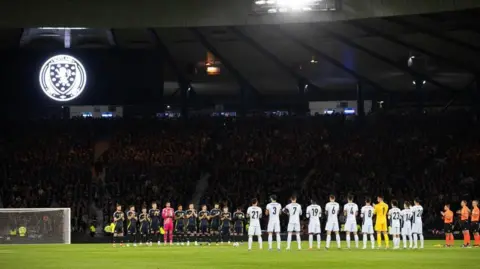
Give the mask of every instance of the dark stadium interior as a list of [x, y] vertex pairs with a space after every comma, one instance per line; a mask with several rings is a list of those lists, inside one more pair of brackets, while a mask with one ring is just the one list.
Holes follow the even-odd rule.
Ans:
[[[396, 198], [400, 203], [419, 197], [424, 208], [423, 221], [426, 237], [437, 237], [444, 225], [440, 212], [447, 202], [457, 211], [461, 200], [471, 201], [479, 197], [480, 109], [480, 9], [476, 6], [470, 9], [372, 18], [349, 18], [352, 1], [344, 0], [347, 19], [283, 24], [271, 23], [247, 24], [205, 23], [199, 27], [186, 23], [185, 27], [140, 26], [130, 27], [120, 24], [113, 28], [93, 18], [94, 23], [83, 28], [41, 27], [29, 21], [18, 27], [0, 22], [0, 122], [0, 208], [71, 208], [72, 231], [77, 241], [94, 240], [84, 235], [91, 225], [97, 226], [98, 237], [104, 237], [103, 228], [111, 223], [116, 204], [135, 205], [138, 210], [156, 200], [161, 209], [168, 200], [174, 208], [192, 202], [212, 206], [216, 202], [229, 206], [231, 211], [239, 207], [246, 211], [252, 198], [257, 197], [263, 208], [272, 193], [284, 205], [294, 192], [299, 198], [299, 203], [306, 207], [314, 197], [323, 208], [330, 194], [336, 194], [338, 202], [343, 206], [349, 193], [354, 194], [356, 203], [363, 206], [365, 197], [384, 195], [386, 202]], [[77, 98], [68, 102], [58, 102], [47, 97], [39, 86], [38, 71], [46, 59], [59, 54], [69, 54], [81, 60], [87, 71], [88, 82], [85, 91]], [[123, 107], [123, 117], [105, 118], [70, 116], [75, 106]], [[310, 103], [327, 101], [336, 103], [349, 101], [355, 105], [355, 115], [311, 110]], [[218, 74], [206, 73], [211, 64], [214, 69]], [[286, 229], [287, 218], [282, 218], [282, 230]], [[269, 220], [264, 216], [262, 225]]]

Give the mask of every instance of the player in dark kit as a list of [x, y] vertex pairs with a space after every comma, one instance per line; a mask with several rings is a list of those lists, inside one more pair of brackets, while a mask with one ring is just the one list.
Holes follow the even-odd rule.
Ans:
[[207, 210], [207, 206], [203, 205], [202, 210], [198, 213], [199, 225], [200, 223], [199, 230], [199, 243], [203, 242], [207, 244], [210, 244], [209, 237], [209, 213]]
[[113, 220], [115, 227], [114, 226], [113, 243], [114, 248], [116, 245], [117, 238], [120, 238], [120, 246], [123, 246], [124, 226], [124, 212], [123, 214], [121, 205], [117, 205], [116, 210], [113, 215]]
[[234, 227], [234, 234], [233, 232], [234, 239], [234, 243], [238, 244], [239, 242], [240, 244], [242, 237], [243, 239], [244, 231], [244, 226], [245, 218], [245, 214], [242, 212], [240, 207], [238, 207], [236, 213], [235, 211], [233, 215]]
[[151, 222], [150, 227], [150, 232], [151, 236], [149, 241], [149, 245], [151, 246], [153, 242], [157, 241], [158, 246], [160, 246], [160, 238], [159, 238], [161, 223], [161, 213], [160, 209], [157, 208], [157, 204], [156, 202], [152, 202], [152, 207], [149, 211], [149, 217]]
[[135, 211], [135, 207], [132, 205], [127, 213], [128, 224], [127, 225], [128, 240], [127, 247], [130, 246], [130, 243], [133, 242], [133, 246], [136, 247], [137, 245], [136, 237], [137, 231], [137, 216]]
[[220, 216], [222, 212], [220, 208], [218, 203], [216, 203], [215, 202], [214, 207], [210, 212], [210, 217], [211, 223], [210, 228], [211, 236], [217, 238], [215, 239], [217, 246], [220, 241]]
[[186, 217], [186, 230], [188, 235], [187, 244], [188, 245], [190, 245], [190, 241], [194, 241], [196, 246], [199, 243], [196, 241], [197, 221], [197, 216], [198, 216], [193, 204], [190, 204], [188, 209], [185, 214], [186, 214], [185, 219]]
[[230, 243], [230, 231], [232, 216], [227, 206], [225, 206], [221, 215], [221, 242], [223, 245], [223, 242], [228, 242], [229, 245]]
[[140, 232], [142, 237], [142, 241], [141, 244], [144, 243], [148, 244], [147, 243], [149, 232], [150, 224], [150, 220], [149, 216], [147, 212], [147, 208], [145, 207], [146, 206], [142, 207], [142, 212], [139, 217], [140, 227]]
[[175, 216], [175, 226], [174, 228], [175, 236], [177, 239], [177, 245], [179, 244], [184, 245], [185, 239], [185, 211], [183, 211], [183, 209], [182, 205], [179, 205], [177, 211], [176, 210], [174, 214]]

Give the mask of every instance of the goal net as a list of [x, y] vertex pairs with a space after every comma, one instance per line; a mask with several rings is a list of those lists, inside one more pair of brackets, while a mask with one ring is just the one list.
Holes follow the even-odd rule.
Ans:
[[70, 208], [23, 208], [3, 209], [0, 209], [0, 244], [71, 244], [71, 238], [70, 229], [71, 213]]

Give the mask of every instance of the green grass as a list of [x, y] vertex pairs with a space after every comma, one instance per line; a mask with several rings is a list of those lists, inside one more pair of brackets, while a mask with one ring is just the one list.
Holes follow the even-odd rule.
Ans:
[[[447, 249], [433, 246], [444, 242], [438, 241], [425, 241], [425, 249], [419, 250], [342, 250], [332, 249], [328, 251], [324, 250], [307, 250], [306, 242], [303, 243], [304, 250], [280, 251], [258, 250], [258, 246], [255, 242], [254, 251], [248, 252], [245, 244], [237, 248], [230, 246], [219, 246], [187, 247], [183, 246], [164, 247], [146, 247], [114, 248], [110, 245], [103, 244], [73, 245], [0, 245], [0, 269], [10, 269], [51, 268], [56, 269], [97, 268], [106, 269], [111, 268], [120, 269], [127, 268], [131, 269], [184, 268], [194, 269], [209, 268], [254, 268], [258, 269], [269, 268], [279, 269], [284, 268], [294, 269], [299, 268], [348, 268], [355, 269], [362, 268], [377, 269], [406, 268], [410, 269], [421, 268], [478, 268], [480, 261], [480, 249], [462, 249], [458, 247]], [[296, 244], [292, 242], [294, 249]]]

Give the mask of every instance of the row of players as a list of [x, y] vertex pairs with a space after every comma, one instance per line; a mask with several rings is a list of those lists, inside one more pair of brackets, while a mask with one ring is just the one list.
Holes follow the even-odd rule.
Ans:
[[[209, 213], [204, 205], [198, 215], [192, 204], [187, 211], [183, 211], [181, 205], [175, 213], [168, 202], [161, 215], [154, 202], [147, 215], [145, 207], [140, 215], [140, 231], [142, 235], [142, 241], [147, 241], [147, 234], [151, 234], [149, 244], [157, 238], [159, 245], [158, 234], [160, 223], [160, 216], [164, 219], [165, 223], [164, 227], [165, 231], [164, 238], [165, 244], [169, 239], [171, 245], [174, 229], [181, 243], [186, 242], [188, 243], [198, 236], [208, 243], [210, 242], [209, 235], [217, 236], [217, 243], [221, 240], [230, 240], [231, 230], [236, 244], [243, 235], [243, 231], [245, 215], [239, 207], [233, 214], [233, 218], [227, 207], [220, 209], [218, 203]], [[389, 244], [389, 237], [387, 233], [387, 218], [390, 219], [390, 233], [393, 237], [394, 249], [400, 248], [400, 234], [403, 238], [403, 247], [407, 249], [407, 239], [411, 248], [418, 248], [418, 239], [420, 239], [420, 249], [424, 246], [422, 223], [422, 216], [423, 210], [417, 198], [412, 207], [409, 202], [405, 202], [403, 211], [399, 209], [397, 201], [391, 201], [391, 210], [380, 195], [377, 199], [378, 204], [372, 204], [371, 200], [367, 198], [360, 212], [360, 216], [362, 220], [363, 248], [367, 248], [368, 237], [370, 237], [372, 248], [375, 248], [374, 227], [377, 234], [378, 247], [381, 247], [381, 235], [384, 235], [387, 248]], [[277, 248], [280, 249], [281, 242], [280, 235], [280, 218], [281, 211], [289, 216], [287, 242], [287, 249], [290, 249], [292, 235], [295, 234], [300, 249], [300, 217], [302, 213], [302, 208], [296, 201], [296, 197], [291, 197], [291, 203], [284, 208], [276, 201], [276, 197], [272, 195], [264, 213], [270, 217], [267, 228], [269, 248], [272, 248], [273, 234], [276, 234]], [[330, 248], [331, 235], [333, 231], [336, 235], [337, 247], [340, 247], [339, 224], [338, 215], [341, 210], [339, 204], [335, 202], [335, 196], [331, 195], [330, 202], [325, 205], [325, 213], [328, 219], [325, 228], [327, 232], [326, 248]], [[343, 213], [346, 217], [345, 229], [348, 249], [350, 248], [351, 234], [353, 234], [355, 241], [355, 246], [358, 247], [357, 218], [359, 210], [357, 205], [353, 201], [353, 196], [348, 196], [348, 203], [344, 205]], [[310, 249], [313, 245], [313, 237], [317, 236], [317, 248], [321, 247], [321, 237], [320, 219], [322, 215], [322, 208], [312, 199], [312, 204], [306, 208], [306, 216], [309, 220], [308, 230]], [[247, 209], [249, 244], [251, 250], [253, 236], [257, 236], [261, 247], [261, 232], [260, 219], [262, 215], [262, 209], [257, 206], [258, 202], [254, 199], [251, 206]], [[132, 207], [128, 213], [128, 233], [135, 238], [137, 228], [135, 211]], [[474, 227], [475, 243], [477, 245], [478, 231], [478, 203], [474, 201], [472, 215], [472, 227]], [[446, 230], [448, 239], [451, 233], [451, 227], [453, 219], [448, 211], [445, 211]], [[462, 227], [466, 229], [468, 221], [464, 218], [469, 210], [466, 206], [466, 202], [462, 202]], [[123, 214], [120, 207], [114, 215], [115, 223], [123, 223]], [[115, 230], [114, 238], [123, 233], [123, 224], [119, 224]], [[373, 224], [373, 216], [376, 216], [375, 228]], [[197, 234], [197, 217], [199, 222], [199, 228]], [[175, 229], [172, 227], [175, 220]], [[469, 245], [469, 240], [464, 245]], [[447, 239], [447, 245], [451, 242]]]
[[184, 210], [180, 204], [175, 212], [168, 201], [163, 210], [158, 209], [156, 202], [152, 202], [152, 207], [149, 211], [143, 206], [142, 213], [137, 216], [134, 206], [130, 206], [126, 220], [121, 206], [117, 204], [117, 209], [113, 216], [115, 226], [114, 231], [114, 246], [119, 236], [122, 244], [122, 239], [124, 235], [124, 223], [125, 219], [127, 223], [126, 231], [128, 235], [128, 242], [133, 242], [136, 247], [137, 236], [137, 230], [141, 236], [141, 242], [150, 245], [155, 241], [160, 247], [160, 231], [163, 230], [164, 236], [164, 244], [168, 243], [173, 244], [173, 234], [175, 233], [178, 243], [190, 245], [191, 242], [198, 246], [198, 241], [210, 244], [213, 236], [217, 244], [220, 242], [229, 242], [233, 239], [237, 245], [243, 235], [245, 216], [240, 207], [232, 214], [227, 206], [220, 210], [220, 205], [217, 203], [211, 211], [208, 211], [206, 205], [202, 206], [202, 210], [198, 213], [193, 204], [190, 204], [188, 209]]

